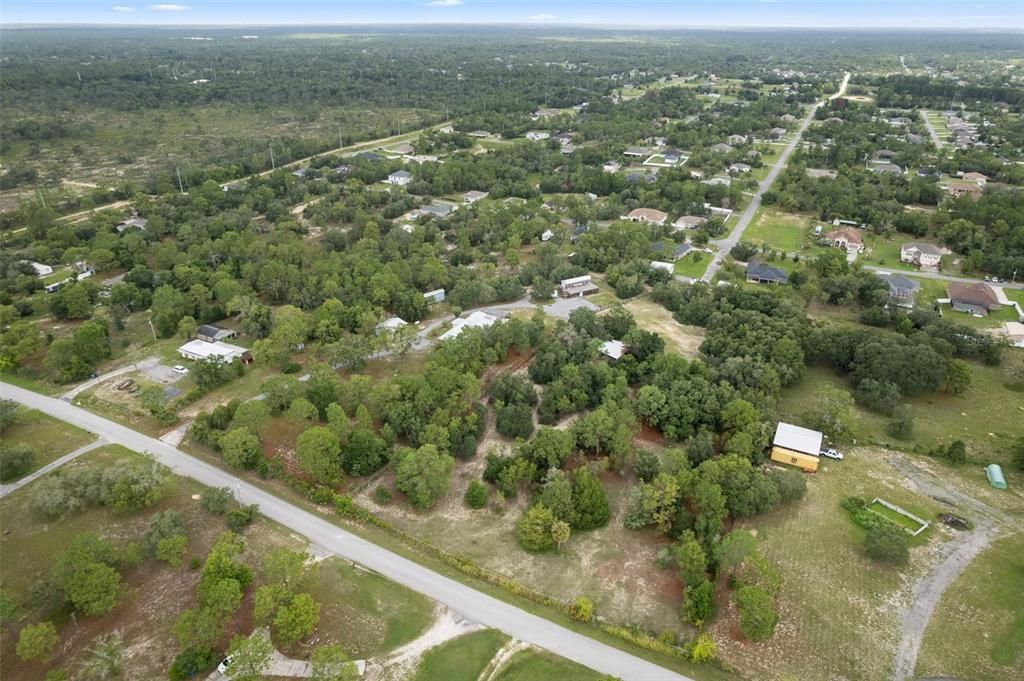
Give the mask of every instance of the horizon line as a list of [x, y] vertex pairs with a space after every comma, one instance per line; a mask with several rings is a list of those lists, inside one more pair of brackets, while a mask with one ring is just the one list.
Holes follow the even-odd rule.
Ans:
[[576, 28], [611, 30], [643, 30], [647, 31], [696, 30], [720, 31], [727, 30], [766, 30], [887, 31], [911, 33], [922, 32], [949, 31], [963, 33], [989, 32], [1014, 33], [1024, 33], [1024, 27], [988, 26], [965, 27], [951, 26], [928, 26], [910, 28], [903, 26], [840, 25], [801, 26], [797, 25], [758, 24], [727, 25], [711, 24], [685, 25], [612, 24], [602, 23], [594, 24], [552, 21], [546, 22], [513, 21], [469, 22], [448, 21], [442, 22], [418, 22], [406, 21], [398, 22], [376, 21], [339, 23], [335, 22], [273, 23], [184, 23], [176, 24], [137, 22], [19, 22], [9, 23], [0, 21], [0, 29], [79, 28], [138, 28], [183, 29], [263, 28], [391, 27], [521, 27], [537, 29]]

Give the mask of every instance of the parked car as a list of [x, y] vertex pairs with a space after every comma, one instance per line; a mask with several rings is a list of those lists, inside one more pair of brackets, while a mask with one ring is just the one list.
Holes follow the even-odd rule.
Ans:
[[181, 365], [176, 365], [173, 367], [173, 371], [181, 375], [185, 375], [189, 373], [189, 370], [185, 367]]
[[826, 448], [820, 450], [820, 455], [825, 457], [837, 460], [843, 460], [843, 454], [835, 449], [833, 448]]
[[226, 674], [228, 669], [230, 666], [233, 656], [229, 655], [222, 660], [217, 667], [217, 671], [221, 674]]

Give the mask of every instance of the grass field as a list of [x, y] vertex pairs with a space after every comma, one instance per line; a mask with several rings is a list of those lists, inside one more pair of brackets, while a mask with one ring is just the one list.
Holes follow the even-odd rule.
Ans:
[[806, 215], [788, 213], [768, 208], [760, 208], [744, 235], [744, 241], [756, 244], [765, 244], [775, 249], [790, 252], [797, 252], [810, 243], [809, 235], [814, 223], [813, 217]]
[[[1024, 420], [1024, 399], [1013, 388], [1024, 363], [1024, 352], [1007, 350], [1001, 367], [993, 367], [972, 363], [972, 384], [962, 396], [955, 396], [942, 393], [922, 396], [906, 400], [914, 409], [914, 439], [907, 443], [899, 443], [886, 433], [887, 418], [855, 406], [852, 420], [856, 442], [893, 443], [899, 447], [925, 451], [939, 444], [962, 438], [967, 445], [969, 454], [980, 461], [1001, 463], [1006, 470], [1009, 463], [1008, 444], [1020, 431], [1012, 426]], [[802, 416], [812, 408], [822, 387], [828, 383], [851, 391], [850, 383], [829, 369], [811, 367], [802, 383], [785, 391], [779, 405], [779, 416], [799, 423]]]
[[64, 455], [95, 440], [95, 435], [55, 419], [41, 412], [22, 407], [17, 410], [16, 422], [2, 433], [2, 439], [5, 444], [28, 444], [35, 454], [33, 467], [26, 474], [36, 470]]
[[699, 356], [699, 348], [705, 336], [705, 330], [701, 327], [683, 325], [676, 321], [671, 314], [664, 307], [653, 302], [645, 297], [632, 299], [625, 304], [626, 309], [633, 314], [638, 326], [647, 331], [657, 333], [664, 339], [668, 350], [673, 351], [684, 356], [693, 358]]
[[425, 597], [375, 574], [353, 568], [350, 564], [337, 558], [329, 558], [321, 563], [319, 584], [312, 590], [313, 597], [322, 604], [319, 629], [329, 638], [341, 645], [352, 659], [363, 659], [387, 653], [417, 638], [432, 622], [433, 603]]
[[675, 262], [675, 273], [684, 276], [695, 279], [699, 278], [703, 275], [711, 261], [712, 255], [702, 252], [692, 252]]
[[593, 670], [547, 652], [527, 650], [515, 654], [504, 668], [494, 677], [492, 681], [533, 681], [546, 680], [569, 681], [600, 681], [602, 676]]
[[911, 549], [911, 563], [900, 571], [880, 566], [868, 559], [863, 550], [864, 531], [851, 522], [839, 503], [848, 496], [882, 497], [926, 519], [932, 520], [939, 505], [931, 499], [906, 490], [880, 450], [865, 448], [847, 451], [844, 461], [827, 461], [815, 476], [809, 476], [806, 498], [761, 517], [742, 522], [742, 526], [756, 531], [761, 551], [780, 570], [784, 581], [776, 604], [781, 618], [773, 640], [755, 645], [738, 639], [736, 611], [722, 597], [718, 616], [711, 628], [723, 659], [747, 678], [780, 680], [791, 679], [845, 679], [849, 681], [887, 681], [899, 631], [899, 607], [910, 602], [913, 578], [924, 570], [935, 549], [935, 537]]
[[471, 633], [449, 640], [425, 653], [416, 672], [411, 681], [477, 681], [481, 674], [485, 670], [497, 651], [510, 639], [499, 631], [489, 629]]
[[1000, 540], [974, 559], [957, 580], [945, 593], [931, 620], [923, 641], [916, 672], [919, 677], [950, 676], [979, 681], [1001, 681], [1014, 678], [1024, 678], [1024, 537], [1017, 535]]

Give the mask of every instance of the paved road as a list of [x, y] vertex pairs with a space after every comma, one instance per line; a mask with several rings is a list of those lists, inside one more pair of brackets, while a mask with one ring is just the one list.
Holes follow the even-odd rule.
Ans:
[[100, 446], [108, 443], [102, 439], [98, 439], [93, 442], [77, 449], [57, 459], [42, 467], [38, 470], [14, 482], [0, 485], [0, 498], [4, 497], [16, 490], [26, 485], [57, 468]]
[[165, 443], [62, 401], [1, 382], [3, 398], [10, 399], [92, 432], [109, 442], [116, 443], [138, 452], [148, 452], [179, 475], [192, 478], [205, 485], [231, 488], [243, 503], [259, 505], [262, 514], [304, 536], [311, 542], [344, 559], [360, 563], [394, 581], [442, 603], [458, 614], [606, 674], [610, 674], [626, 681], [693, 681], [686, 677], [572, 631], [435, 573], [423, 566], [375, 545], [234, 476], [227, 472], [193, 457]]
[[922, 118], [937, 150], [942, 148], [942, 141], [927, 115], [927, 111], [922, 109], [920, 112]]
[[[757, 211], [761, 205], [763, 193], [769, 189], [788, 161], [789, 157], [800, 141], [802, 134], [808, 127], [821, 104], [819, 101], [813, 105], [803, 120], [797, 132], [773, 165], [765, 179], [760, 182], [757, 190], [750, 202], [744, 210], [732, 232], [724, 239], [713, 242], [718, 249], [700, 280], [707, 282], [711, 281], [734, 246], [738, 244]], [[835, 99], [845, 93], [851, 74], [846, 73], [839, 89], [829, 99]]]
[[[896, 273], [916, 278], [921, 278], [963, 283], [971, 284], [976, 283], [990, 283], [985, 282], [981, 279], [962, 277], [927, 271], [907, 271], [879, 266], [864, 264], [863, 268], [877, 272]], [[1009, 282], [1001, 282], [993, 285], [997, 287], [1015, 289], [1024, 289], [1024, 282], [1011, 283]]]

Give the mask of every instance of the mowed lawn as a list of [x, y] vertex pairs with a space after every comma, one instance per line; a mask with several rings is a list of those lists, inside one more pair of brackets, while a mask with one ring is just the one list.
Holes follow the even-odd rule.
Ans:
[[493, 677], [493, 681], [538, 681], [542, 680], [561, 681], [600, 681], [603, 677], [599, 673], [586, 667], [544, 651], [527, 650], [515, 654], [507, 664], [497, 675]]
[[916, 672], [919, 677], [946, 676], [983, 681], [999, 681], [1024, 678], [1024, 537], [1017, 535], [1000, 540], [978, 555], [944, 594], [931, 620], [923, 641]]
[[24, 474], [33, 472], [62, 456], [94, 441], [94, 435], [53, 418], [41, 412], [22, 407], [17, 410], [15, 423], [0, 434], [5, 445], [24, 444], [30, 446], [34, 453], [33, 467]]
[[744, 234], [743, 241], [758, 244], [765, 244], [775, 249], [790, 252], [799, 252], [808, 238], [814, 222], [812, 216], [788, 213], [772, 209], [762, 208], [758, 212], [750, 225]]
[[887, 681], [899, 634], [899, 609], [911, 600], [913, 579], [924, 572], [931, 560], [936, 543], [944, 538], [945, 529], [930, 529], [920, 536], [921, 543], [911, 549], [911, 563], [902, 570], [873, 563], [863, 550], [865, 531], [854, 524], [840, 504], [848, 496], [881, 497], [931, 521], [939, 509], [937, 502], [902, 487], [902, 479], [888, 463], [885, 451], [864, 448], [847, 450], [844, 461], [826, 461], [817, 474], [808, 477], [808, 492], [803, 499], [739, 524], [757, 533], [761, 552], [779, 569], [784, 580], [777, 602], [780, 621], [773, 640], [757, 645], [739, 639], [737, 612], [724, 597], [718, 600], [719, 612], [710, 629], [719, 645], [719, 656], [746, 679], [845, 679], [849, 681]]
[[489, 629], [468, 634], [447, 641], [427, 651], [422, 657], [418, 668], [412, 681], [476, 681], [488, 666], [495, 654], [510, 638], [496, 630]]
[[694, 279], [698, 279], [703, 276], [712, 258], [711, 254], [699, 251], [690, 253], [675, 262], [675, 273], [684, 276]]

